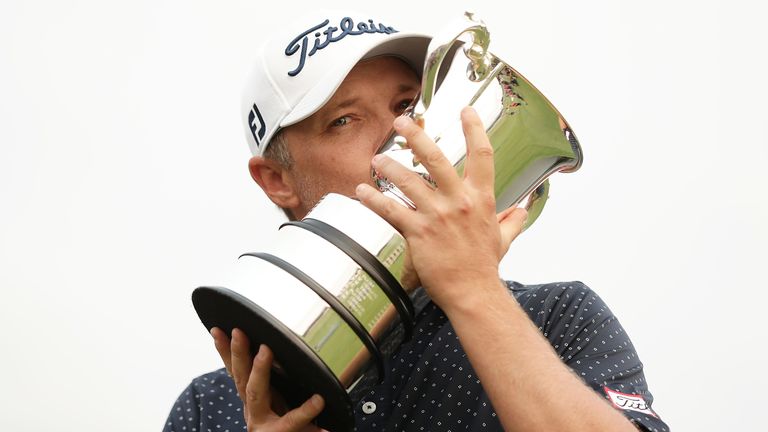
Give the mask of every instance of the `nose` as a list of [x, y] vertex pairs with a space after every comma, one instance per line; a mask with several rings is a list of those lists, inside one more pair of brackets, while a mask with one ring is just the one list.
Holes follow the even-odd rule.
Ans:
[[376, 115], [377, 121], [376, 127], [378, 132], [374, 151], [378, 153], [386, 149], [384, 147], [394, 134], [393, 122], [400, 114], [394, 112], [386, 106]]

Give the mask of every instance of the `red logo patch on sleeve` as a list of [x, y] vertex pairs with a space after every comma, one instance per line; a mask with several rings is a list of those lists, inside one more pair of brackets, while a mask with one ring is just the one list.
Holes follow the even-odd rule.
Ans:
[[614, 406], [619, 409], [640, 412], [654, 417], [658, 417], [648, 405], [645, 401], [642, 396], [639, 395], [622, 393], [611, 389], [604, 385], [604, 390], [609, 399]]

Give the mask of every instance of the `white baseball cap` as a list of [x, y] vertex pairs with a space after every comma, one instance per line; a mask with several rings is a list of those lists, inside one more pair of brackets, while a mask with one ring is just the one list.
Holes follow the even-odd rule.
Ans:
[[381, 21], [369, 15], [346, 11], [320, 11], [291, 21], [264, 43], [258, 50], [254, 66], [247, 79], [242, 101], [242, 111], [247, 141], [253, 155], [262, 156], [272, 137], [278, 130], [303, 120], [317, 111], [331, 98], [351, 69], [362, 59], [384, 55], [398, 56], [411, 65], [420, 76], [425, 55], [431, 36], [420, 33], [402, 31], [385, 20]]

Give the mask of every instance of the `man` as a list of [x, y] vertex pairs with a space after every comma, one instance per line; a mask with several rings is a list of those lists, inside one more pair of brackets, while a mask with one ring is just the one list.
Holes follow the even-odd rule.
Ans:
[[[355, 404], [356, 430], [531, 430], [669, 430], [651, 409], [652, 398], [643, 379], [642, 365], [621, 326], [599, 298], [579, 282], [530, 286], [499, 282], [498, 263], [522, 227], [526, 211], [514, 208], [496, 216], [493, 192], [493, 152], [479, 118], [470, 107], [460, 113], [468, 149], [465, 175], [461, 179], [431, 139], [410, 119], [399, 115], [417, 94], [428, 37], [402, 33], [385, 23], [354, 14], [325, 13], [299, 19], [264, 45], [244, 96], [247, 138], [254, 156], [248, 164], [252, 176], [269, 198], [291, 218], [300, 219], [327, 193], [334, 192], [355, 197], [398, 229], [407, 240], [414, 270], [423, 287], [413, 294], [418, 313], [415, 336], [386, 360], [387, 373], [381, 384], [365, 378], [351, 394]], [[324, 401], [317, 395], [287, 413], [279, 407], [279, 396], [270, 392], [268, 378], [273, 356], [268, 346], [261, 346], [252, 359], [248, 339], [236, 328], [230, 338], [217, 328], [211, 334], [227, 368], [195, 379], [172, 408], [165, 430], [313, 431], [312, 419], [322, 411]], [[439, 186], [436, 190], [399, 164], [375, 153], [393, 128], [405, 139]], [[408, 209], [383, 196], [371, 186], [370, 166], [397, 185], [416, 204], [417, 210]]]

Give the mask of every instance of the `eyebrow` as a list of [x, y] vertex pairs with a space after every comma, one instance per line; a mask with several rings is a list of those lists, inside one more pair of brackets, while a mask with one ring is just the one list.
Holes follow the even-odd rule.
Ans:
[[350, 97], [350, 98], [342, 100], [342, 101], [330, 107], [329, 111], [334, 111], [340, 109], [346, 108], [353, 105], [357, 103], [360, 99], [359, 97]]

